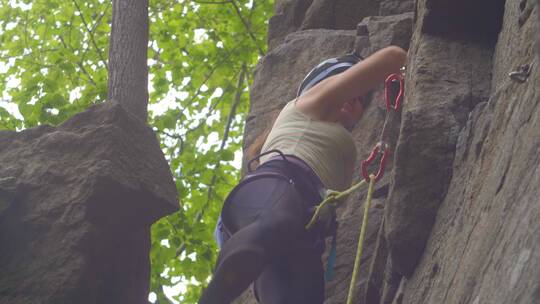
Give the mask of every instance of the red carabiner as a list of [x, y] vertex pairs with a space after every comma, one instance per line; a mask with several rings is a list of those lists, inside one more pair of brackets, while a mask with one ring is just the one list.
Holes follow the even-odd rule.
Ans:
[[[404, 82], [403, 75], [401, 73], [397, 73], [389, 75], [385, 81], [385, 91], [386, 107], [388, 112], [392, 108], [396, 111], [398, 111], [401, 105], [401, 103], [404, 93]], [[395, 80], [399, 81], [400, 87], [399, 92], [395, 100], [395, 105], [393, 106], [390, 104], [391, 94], [390, 86], [392, 82], [393, 81], [397, 81]]]
[[[381, 151], [383, 143], [379, 142], [373, 149], [371, 153], [367, 159], [362, 161], [361, 166], [362, 174], [366, 181], [366, 182], [370, 182], [370, 178], [367, 169], [368, 165], [375, 160], [377, 154]], [[383, 154], [379, 165], [379, 169], [375, 177], [375, 182], [376, 182], [383, 177], [387, 158], [389, 151], [385, 143]]]

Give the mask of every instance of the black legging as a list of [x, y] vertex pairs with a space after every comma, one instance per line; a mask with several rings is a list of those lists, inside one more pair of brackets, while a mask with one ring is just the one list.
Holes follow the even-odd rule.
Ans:
[[295, 166], [283, 161], [271, 161], [258, 168], [256, 172], [273, 172], [290, 177], [293, 183], [286, 179], [277, 177], [262, 177], [241, 185], [228, 200], [222, 211], [223, 222], [233, 235], [224, 243], [220, 253], [213, 279], [203, 294], [199, 303], [204, 304], [227, 304], [237, 297], [254, 281], [256, 295], [260, 304], [284, 304], [291, 303], [300, 304], [304, 303], [315, 304], [324, 303], [324, 283], [321, 256], [322, 250], [316, 232], [307, 232], [304, 227], [308, 219], [308, 208], [319, 199]]

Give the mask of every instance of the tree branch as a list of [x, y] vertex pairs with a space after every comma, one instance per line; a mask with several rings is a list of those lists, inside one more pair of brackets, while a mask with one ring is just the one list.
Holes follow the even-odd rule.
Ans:
[[[235, 100], [232, 106], [228, 117], [226, 126], [224, 132], [219, 151], [220, 153], [225, 147], [226, 143], [228, 139], [230, 129], [235, 116], [237, 108], [241, 100], [241, 96], [243, 91], [243, 84], [246, 72], [246, 64], [244, 63], [238, 79], [236, 95], [235, 96]], [[221, 164], [221, 161], [218, 161], [215, 168], [213, 169], [214, 173], [211, 180], [208, 190], [207, 195], [207, 200], [201, 211], [199, 211], [196, 217], [196, 222], [200, 221], [211, 201], [212, 197], [213, 189], [217, 180], [216, 172], [219, 168]]]
[[[243, 91], [242, 85], [244, 81], [245, 76], [247, 72], [246, 66], [247, 65], [243, 64], [242, 69], [239, 74], [234, 104], [231, 107], [227, 121], [227, 124], [225, 128], [224, 135], [221, 142], [219, 151], [222, 151], [224, 148], [228, 139], [228, 134], [235, 116], [237, 108], [241, 100], [241, 95]], [[214, 174], [213, 175], [208, 189], [207, 196], [207, 200], [205, 204], [201, 210], [197, 213], [195, 218], [195, 222], [199, 222], [202, 218], [206, 209], [209, 207], [212, 196], [213, 187], [217, 181], [217, 177], [216, 172], [220, 166], [219, 160], [215, 167], [213, 170]], [[176, 252], [176, 257], [180, 256], [186, 247], [184, 242]]]
[[[223, 91], [223, 93], [216, 101], [216, 102], [211, 105], [209, 111], [208, 115], [211, 115], [218, 105], [223, 99], [225, 95], [229, 90], [231, 87], [230, 83]], [[185, 134], [186, 135], [189, 133], [193, 132], [200, 128], [202, 126], [206, 124], [207, 124], [206, 120], [203, 120], [196, 126], [187, 130]]]
[[[232, 4], [234, 8], [236, 13], [244, 26], [248, 34], [253, 41], [258, 50], [259, 54], [261, 57], [265, 55], [264, 51], [262, 49], [259, 45], [257, 40], [251, 29], [250, 24], [249, 22], [245, 20], [245, 19], [241, 13], [240, 9], [234, 0], [216, 1], [193, 0], [192, 0], [190, 1], [200, 4], [228, 4], [228, 3]], [[253, 9], [255, 5], [254, 4], [250, 13], [250, 18], [253, 11]]]
[[99, 49], [95, 40], [94, 34], [90, 29], [78, 4], [76, 0], [72, 0], [72, 1], [76, 7], [86, 31], [89, 35], [91, 41], [97, 52], [100, 59], [104, 65], [107, 71], [108, 71], [108, 65], [102, 54], [101, 49]]
[[28, 17], [29, 11], [26, 11], [25, 15], [24, 30], [24, 40], [25, 48], [28, 48]]
[[[202, 126], [206, 124], [206, 120], [203, 120], [196, 126], [187, 130], [184, 134], [183, 136], [182, 136], [178, 134], [172, 134], [163, 130], [157, 129], [154, 131], [164, 135], [165, 135], [171, 138], [176, 139], [180, 141], [180, 149], [178, 155], [182, 154], [184, 150], [185, 142], [184, 138], [186, 138], [188, 134], [195, 131], [201, 127]], [[224, 91], [222, 95], [211, 105], [209, 111], [209, 115], [211, 115], [217, 106], [223, 99], [223, 98], [228, 91], [230, 87], [230, 84]]]
[[107, 7], [100, 15], [94, 24], [91, 30], [92, 33], [94, 33], [94, 32], [101, 22], [102, 19], [112, 5], [112, 1], [108, 1]]
[[[77, 64], [83, 73], [84, 74], [88, 77], [89, 81], [95, 86], [97, 86], [96, 82], [94, 81], [92, 77], [85, 68], [81, 61], [80, 60]], [[59, 36], [59, 38], [65, 48], [70, 50], [73, 51], [73, 49], [72, 47], [67, 45], [64, 40], [62, 36]]]
[[255, 0], [253, 0], [253, 3], [251, 8], [250, 9], [250, 10], [248, 21], [251, 29], [252, 24], [251, 20], [253, 15], [253, 13], [255, 10], [257, 1]]
[[200, 4], [224, 4], [231, 3], [231, 0], [223, 1], [208, 1], [194, 0], [190, 0], [193, 2]]
[[263, 57], [265, 54], [261, 47], [260, 47], [256, 38], [251, 30], [249, 25], [246, 21], [242, 15], [240, 10], [238, 6], [234, 0], [232, 0], [229, 2], [233, 5], [238, 16], [246, 29], [246, 30], [253, 41], [258, 50], [260, 56]]
[[172, 134], [167, 132], [163, 130], [156, 129], [156, 132], [160, 133], [172, 138], [176, 139], [180, 141], [180, 150], [179, 154], [181, 154], [184, 148], [184, 140], [181, 135], [176, 134]]

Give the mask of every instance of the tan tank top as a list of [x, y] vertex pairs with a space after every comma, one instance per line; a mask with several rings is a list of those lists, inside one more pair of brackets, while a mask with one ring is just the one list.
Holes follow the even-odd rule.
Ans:
[[[292, 100], [284, 107], [277, 118], [263, 146], [261, 153], [271, 150], [277, 149], [288, 155], [293, 155], [301, 159], [309, 165], [318, 176], [326, 188], [341, 191], [350, 186], [356, 157], [356, 149], [351, 134], [339, 123], [321, 121], [313, 119], [296, 108], [296, 101]], [[261, 163], [265, 162], [274, 155], [266, 155], [261, 158]]]

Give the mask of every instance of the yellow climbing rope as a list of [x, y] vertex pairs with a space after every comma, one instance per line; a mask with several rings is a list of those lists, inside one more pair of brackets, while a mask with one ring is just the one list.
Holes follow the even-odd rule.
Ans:
[[370, 182], [366, 199], [364, 206], [363, 220], [361, 225], [361, 229], [358, 243], [357, 252], [354, 265], [353, 272], [349, 289], [347, 301], [346, 304], [352, 304], [352, 302], [358, 274], [365, 236], [367, 228], [368, 213], [370, 208], [375, 181], [375, 176], [370, 174]]
[[[367, 228], [368, 214], [370, 207], [376, 179], [375, 175], [371, 174], [366, 200], [364, 204], [364, 212], [360, 232], [355, 261], [347, 299], [347, 304], [352, 304], [361, 258], [363, 250], [363, 245], [365, 238]], [[341, 198], [345, 197], [365, 184], [367, 183], [363, 178], [363, 180], [342, 192], [330, 191], [322, 203], [318, 205], [312, 218], [306, 226], [306, 230], [312, 228], [315, 224], [323, 207], [324, 207], [328, 204], [339, 202]], [[330, 208], [336, 208], [337, 206], [329, 205]]]

